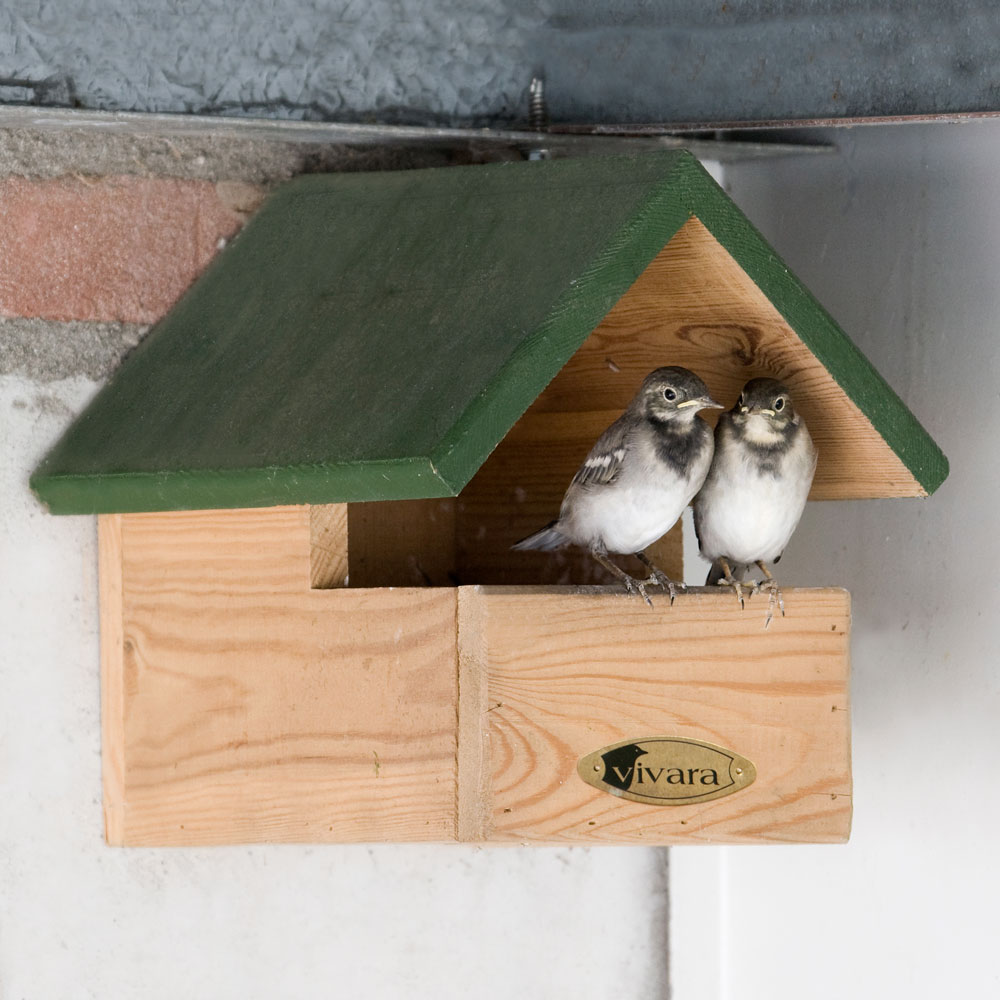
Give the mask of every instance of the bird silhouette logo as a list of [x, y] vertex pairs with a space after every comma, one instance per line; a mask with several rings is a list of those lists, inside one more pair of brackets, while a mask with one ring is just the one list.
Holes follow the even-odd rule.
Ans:
[[653, 736], [628, 740], [592, 751], [577, 761], [577, 774], [586, 783], [596, 789], [631, 801], [654, 805], [679, 805], [706, 801], [739, 791], [753, 783], [756, 777], [756, 767], [750, 760], [724, 747], [687, 737]]
[[603, 781], [616, 788], [626, 791], [630, 788], [635, 776], [635, 763], [638, 758], [649, 753], [636, 744], [632, 743], [611, 750], [601, 755], [604, 765], [604, 772]]

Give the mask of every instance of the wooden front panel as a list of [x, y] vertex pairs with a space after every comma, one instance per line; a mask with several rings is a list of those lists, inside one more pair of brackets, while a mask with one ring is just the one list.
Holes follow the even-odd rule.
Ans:
[[[766, 598], [757, 596], [742, 613], [731, 593], [697, 592], [679, 596], [672, 608], [663, 600], [652, 609], [619, 595], [483, 588], [463, 594], [460, 603], [461, 670], [468, 702], [486, 722], [483, 736], [467, 721], [462, 732], [460, 786], [468, 797], [479, 789], [479, 806], [465, 809], [460, 827], [465, 838], [495, 842], [680, 843], [840, 842], [848, 837], [851, 818], [851, 794], [848, 677], [849, 595], [837, 589], [785, 591], [787, 614], [763, 630]], [[698, 805], [659, 806], [627, 801], [586, 785], [575, 772], [580, 757], [623, 740], [675, 735], [710, 742], [749, 758], [757, 768], [757, 781], [739, 793]]]
[[107, 834], [109, 842], [134, 845], [298, 841], [452, 840], [455, 834], [456, 596], [455, 589], [317, 590], [310, 589], [310, 516], [306, 506], [263, 510], [190, 512], [102, 517], [102, 601], [105, 607], [103, 686]]
[[[680, 595], [674, 605], [655, 592], [653, 609], [617, 589], [466, 587], [312, 589], [310, 585], [310, 516], [307, 507], [109, 516], [100, 518], [102, 626], [102, 715], [106, 833], [112, 844], [143, 845], [371, 841], [722, 843], [844, 840], [849, 829], [848, 596], [840, 590], [786, 591], [787, 615], [764, 630], [765, 599], [753, 597], [743, 613], [730, 593], [699, 591]], [[658, 807], [617, 799], [586, 784], [575, 773], [579, 757], [620, 741], [666, 735], [701, 739], [730, 749], [754, 762], [758, 779], [747, 789], [700, 806]]]

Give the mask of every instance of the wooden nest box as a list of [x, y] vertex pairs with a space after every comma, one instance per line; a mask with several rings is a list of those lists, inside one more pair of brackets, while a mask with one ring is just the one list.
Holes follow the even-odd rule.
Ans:
[[[100, 513], [105, 831], [111, 844], [194, 844], [256, 841], [683, 842], [844, 841], [850, 826], [848, 595], [840, 589], [786, 590], [787, 614], [764, 631], [761, 598], [742, 612], [731, 593], [694, 592], [647, 607], [607, 581], [589, 557], [510, 552], [510, 544], [551, 519], [579, 461], [653, 368], [669, 363], [691, 367], [727, 405], [748, 378], [769, 373], [787, 382], [820, 450], [813, 499], [928, 495], [946, 477], [947, 462], [911, 414], [690, 154], [301, 177], [279, 190], [166, 318], [143, 341], [34, 474], [31, 485], [55, 513]], [[634, 800], [582, 780], [601, 750], [645, 741], [645, 783], [672, 778], [673, 805]], [[656, 738], [721, 756], [675, 767], [651, 745]], [[659, 542], [658, 561], [676, 578], [683, 577], [678, 529]], [[720, 798], [705, 792], [729, 779], [742, 787]]]

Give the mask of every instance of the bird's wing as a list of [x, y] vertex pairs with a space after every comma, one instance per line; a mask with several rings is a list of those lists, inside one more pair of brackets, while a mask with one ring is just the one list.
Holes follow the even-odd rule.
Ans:
[[628, 450], [628, 432], [629, 426], [623, 418], [619, 418], [600, 437], [594, 445], [572, 480], [572, 484], [578, 486], [595, 486], [611, 484], [618, 477]]

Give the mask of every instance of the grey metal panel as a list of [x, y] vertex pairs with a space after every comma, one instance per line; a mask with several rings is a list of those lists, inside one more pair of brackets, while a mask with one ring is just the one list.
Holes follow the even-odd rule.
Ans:
[[453, 125], [500, 124], [524, 121], [530, 76], [540, 70], [547, 78], [551, 120], [556, 123], [703, 123], [987, 112], [1000, 110], [1000, 16], [991, 0], [859, 2], [847, 0], [755, 0], [650, 2], [646, 0], [340, 0], [197, 0], [151, 3], [140, 0], [14, 0], [0, 8], [0, 99], [100, 109], [227, 114], [337, 121]]
[[712, 3], [684, 0], [657, 5], [625, 0], [600, 7], [559, 0], [545, 25], [543, 38], [549, 97], [554, 117], [571, 121], [706, 123], [941, 115], [1000, 110], [1000, 9], [995, 2], [968, 0], [952, 3], [918, 0], [883, 3], [817, 0]]
[[780, 141], [787, 133], [768, 134], [753, 132], [739, 139], [731, 132], [722, 141], [711, 136], [547, 134], [511, 129], [356, 124], [168, 114], [87, 111], [0, 105], [0, 173], [29, 173], [35, 176], [58, 176], [65, 173], [154, 173], [203, 179], [240, 179], [268, 185], [302, 172], [415, 168], [533, 157], [543, 149], [549, 158], [686, 149], [699, 158], [728, 163], [763, 157], [832, 153], [835, 147], [796, 134], [791, 142]]

